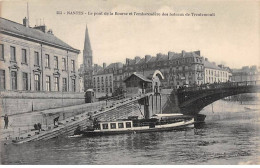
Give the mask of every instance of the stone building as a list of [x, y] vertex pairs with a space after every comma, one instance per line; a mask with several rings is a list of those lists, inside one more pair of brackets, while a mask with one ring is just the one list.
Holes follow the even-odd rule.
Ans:
[[[113, 93], [113, 69], [110, 69], [108, 66], [107, 68], [105, 62], [103, 65], [103, 68], [101, 68], [97, 65], [95, 63], [94, 67], [93, 82], [93, 90], [98, 93], [100, 92], [110, 94], [108, 93]], [[112, 67], [112, 64], [111, 65]]]
[[255, 81], [260, 79], [260, 72], [256, 65], [252, 66], [245, 66], [240, 69], [232, 69], [232, 81], [236, 82], [251, 81]]
[[32, 27], [29, 27], [28, 23], [28, 19], [24, 18], [23, 24], [20, 24], [0, 17], [0, 90], [37, 91], [44, 91], [51, 92], [49, 91], [64, 92], [79, 92], [79, 82], [77, 68], [77, 58], [80, 51], [73, 48], [55, 36], [51, 30], [47, 31], [47, 27], [44, 25]]
[[161, 71], [164, 77], [165, 78], [161, 81], [162, 87], [178, 87], [183, 85], [202, 84], [204, 79], [204, 72], [203, 57], [200, 56], [200, 51], [188, 52], [183, 51], [180, 53], [170, 52], [169, 51], [167, 55], [159, 53], [154, 57], [146, 54], [145, 58], [136, 57], [132, 60], [130, 59], [126, 59], [126, 63], [123, 68], [124, 77], [128, 77], [130, 75], [134, 72], [141, 74], [145, 74], [147, 72], [153, 72], [157, 70]]
[[[189, 86], [198, 85], [206, 83], [223, 82], [230, 80], [231, 73], [229, 68], [222, 65], [217, 66], [210, 62], [206, 59], [200, 55], [200, 51], [187, 52], [183, 51], [180, 53], [170, 52], [169, 51], [167, 55], [159, 53], [155, 56], [146, 55], [144, 58], [137, 56], [133, 59], [126, 58], [126, 63], [115, 68], [113, 63], [107, 67], [114, 67], [112, 68], [105, 68], [104, 71], [100, 71], [99, 75], [106, 73], [112, 73], [114, 78], [113, 82], [114, 90], [121, 88], [125, 89], [125, 83], [122, 81], [131, 75], [135, 72], [144, 76], [147, 76], [147, 74], [152, 74], [154, 71], [159, 70], [165, 78], [160, 81], [162, 87], [167, 88], [177, 88], [184, 85]], [[208, 81], [207, 79], [211, 79]]]
[[102, 73], [101, 72], [97, 73], [97, 74], [93, 76], [93, 81], [94, 91], [97, 92], [109, 93], [113, 93], [113, 73]]
[[206, 58], [202, 61], [204, 61], [204, 66], [205, 68], [204, 73], [205, 71], [204, 83], [215, 83], [231, 81], [231, 78], [232, 74], [230, 69], [229, 68], [222, 65], [218, 65], [217, 67], [216, 63], [212, 62], [209, 62], [207, 58]]
[[113, 63], [108, 66], [104, 69], [104, 73], [113, 73], [113, 78], [112, 82], [113, 86], [112, 91], [116, 90], [114, 89], [117, 88], [123, 88], [124, 86], [124, 81], [123, 83], [124, 77], [124, 73], [122, 67], [123, 69], [123, 64], [119, 62], [115, 62], [117, 63]]

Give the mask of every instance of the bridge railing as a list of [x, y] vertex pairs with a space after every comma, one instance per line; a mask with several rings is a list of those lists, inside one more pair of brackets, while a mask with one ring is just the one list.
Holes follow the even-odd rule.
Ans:
[[253, 86], [260, 85], [260, 81], [258, 80], [256, 81], [251, 81], [235, 82], [231, 82], [219, 83], [205, 84], [189, 87], [181, 87], [177, 90], [180, 91], [189, 91], [204, 90], [217, 89], [228, 88], [232, 87], [232, 88], [236, 87], [249, 86]]

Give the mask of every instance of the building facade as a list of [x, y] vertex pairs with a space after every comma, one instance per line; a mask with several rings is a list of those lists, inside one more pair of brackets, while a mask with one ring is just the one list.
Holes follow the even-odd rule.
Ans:
[[258, 68], [255, 64], [255, 66], [245, 66], [240, 69], [232, 69], [232, 81], [236, 82], [251, 81], [255, 81], [260, 79], [260, 75], [259, 66]]
[[28, 21], [25, 17], [22, 24], [20, 24], [0, 17], [0, 89], [3, 90], [43, 91], [72, 92], [79, 92], [79, 82], [77, 68], [77, 58], [80, 51], [70, 46], [56, 37], [51, 30], [47, 31], [46, 25], [37, 26], [32, 28], [28, 26]]
[[93, 81], [94, 91], [96, 92], [109, 93], [107, 94], [112, 93], [113, 93], [113, 74], [111, 73], [99, 73], [93, 76]]
[[94, 66], [93, 83], [93, 88], [95, 92], [98, 92], [110, 94], [114, 92], [114, 85], [116, 82], [114, 81], [116, 72], [118, 65], [119, 67], [118, 63], [116, 63], [110, 64], [107, 68], [105, 62], [102, 69], [100, 66], [99, 66], [95, 64]]
[[113, 63], [99, 72], [99, 76], [100, 75], [108, 73], [113, 74], [113, 91], [121, 88], [125, 89], [125, 85], [124, 80], [135, 72], [144, 76], [147, 76], [147, 74], [152, 74], [156, 70], [160, 71], [165, 78], [160, 81], [162, 87], [169, 88], [177, 88], [184, 85], [187, 86], [200, 85], [205, 83], [224, 82], [230, 80], [231, 73], [229, 68], [222, 65], [216, 65], [210, 62], [205, 58], [200, 55], [200, 51], [196, 51], [188, 52], [182, 51], [181, 53], [169, 52], [166, 54], [162, 54], [160, 53], [155, 56], [146, 55], [144, 58], [137, 56], [133, 59], [126, 58], [125, 64], [120, 64], [120, 66], [114, 66], [119, 63]]
[[126, 63], [123, 68], [124, 73], [124, 77], [128, 77], [131, 73], [136, 72], [143, 75], [148, 72], [153, 72], [156, 70], [160, 70], [165, 78], [161, 81], [162, 87], [178, 87], [184, 85], [191, 85], [195, 84], [199, 85], [203, 83], [204, 77], [204, 72], [203, 57], [200, 56], [200, 51], [188, 52], [182, 51], [181, 53], [169, 52], [168, 51], [168, 55], [162, 54], [160, 53], [153, 57], [149, 55], [146, 55], [145, 58], [136, 57], [132, 60], [126, 58]]
[[121, 89], [124, 88], [124, 83], [123, 81], [124, 79], [123, 64], [119, 62], [115, 62], [117, 63], [113, 63], [108, 66], [104, 68], [104, 73], [108, 73], [113, 74], [112, 84], [113, 86], [112, 91], [114, 92], [116, 89], [121, 88]]
[[230, 69], [229, 68], [222, 65], [218, 65], [218, 66], [213, 62], [209, 62], [207, 58], [205, 58], [204, 62], [205, 72], [204, 83], [213, 83], [226, 82], [231, 81], [231, 78], [232, 74]]

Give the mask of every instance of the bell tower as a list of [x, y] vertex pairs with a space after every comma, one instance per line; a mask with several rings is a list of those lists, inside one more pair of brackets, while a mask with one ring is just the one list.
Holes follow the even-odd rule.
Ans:
[[92, 85], [93, 69], [93, 60], [92, 51], [91, 47], [90, 40], [88, 32], [88, 28], [86, 24], [85, 37], [85, 39], [83, 53], [83, 57], [84, 73], [84, 89], [85, 91], [93, 87]]

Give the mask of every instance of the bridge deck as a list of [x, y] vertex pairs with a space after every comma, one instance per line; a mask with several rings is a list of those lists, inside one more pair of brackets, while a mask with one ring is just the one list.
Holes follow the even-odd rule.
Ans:
[[219, 83], [207, 84], [203, 84], [199, 86], [187, 87], [182, 87], [177, 90], [179, 92], [195, 91], [200, 90], [209, 90], [216, 89], [233, 88], [238, 88], [254, 86], [260, 86], [260, 80], [255, 80], [257, 81], [251, 81], [235, 82], [231, 82]]

